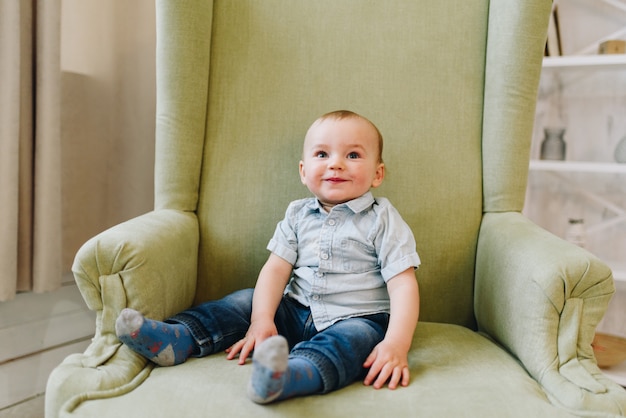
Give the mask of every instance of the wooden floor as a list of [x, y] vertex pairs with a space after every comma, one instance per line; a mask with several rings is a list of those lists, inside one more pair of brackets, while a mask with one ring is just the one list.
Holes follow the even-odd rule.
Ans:
[[44, 418], [44, 395], [41, 394], [12, 406], [0, 410], [0, 418]]
[[11, 417], [43, 417], [44, 394], [49, 373], [69, 354], [83, 352], [87, 347], [94, 334], [95, 326], [95, 313], [88, 310], [72, 278], [69, 274], [64, 280], [62, 286], [58, 291], [42, 294], [26, 293], [17, 295], [14, 300], [0, 303], [0, 418]]

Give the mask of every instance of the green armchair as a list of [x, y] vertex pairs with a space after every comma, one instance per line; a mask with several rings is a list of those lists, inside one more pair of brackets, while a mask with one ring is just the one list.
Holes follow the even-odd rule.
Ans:
[[[590, 344], [615, 288], [610, 269], [589, 253], [547, 233], [522, 216], [536, 95], [551, 2], [547, 0], [502, 0], [406, 1], [325, 0], [301, 2], [292, 0], [157, 0], [157, 110], [155, 210], [107, 230], [86, 243], [78, 252], [72, 271], [88, 306], [97, 312], [96, 335], [85, 353], [68, 356], [50, 375], [46, 396], [46, 417], [347, 416], [503, 417], [618, 416], [626, 412], [626, 391], [600, 373]], [[385, 137], [387, 179], [375, 193], [389, 198], [413, 229], [422, 263], [418, 273], [422, 310], [410, 353], [411, 385], [395, 390], [375, 390], [358, 382], [340, 391], [262, 406], [250, 402], [244, 392], [251, 368], [215, 355], [167, 368], [155, 367], [120, 343], [113, 327], [120, 310], [128, 306], [159, 320], [201, 301], [217, 298], [240, 288], [251, 287], [267, 255], [266, 246], [289, 201], [308, 195], [297, 174], [303, 136], [310, 123], [324, 112], [345, 108], [361, 113], [377, 124]]]

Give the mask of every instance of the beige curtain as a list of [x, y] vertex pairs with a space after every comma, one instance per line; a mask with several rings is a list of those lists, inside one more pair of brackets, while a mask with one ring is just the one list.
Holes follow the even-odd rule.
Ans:
[[11, 299], [20, 291], [44, 292], [56, 289], [60, 285], [62, 272], [61, 263], [61, 162], [60, 129], [60, 0], [0, 0], [0, 301]]

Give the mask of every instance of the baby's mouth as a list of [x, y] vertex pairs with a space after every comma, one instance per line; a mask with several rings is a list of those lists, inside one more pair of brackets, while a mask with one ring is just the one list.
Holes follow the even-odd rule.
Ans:
[[332, 178], [327, 178], [325, 181], [332, 183], [341, 183], [347, 181], [347, 180], [337, 177], [330, 177]]

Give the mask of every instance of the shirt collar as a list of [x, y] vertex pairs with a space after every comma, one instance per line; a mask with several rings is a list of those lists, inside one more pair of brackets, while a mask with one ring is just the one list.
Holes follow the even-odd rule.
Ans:
[[[366, 193], [359, 197], [344, 203], [334, 206], [337, 207], [345, 206], [355, 213], [359, 213], [368, 208], [372, 206], [376, 202], [371, 192], [366, 192]], [[310, 204], [311, 209], [316, 209], [323, 213], [323, 209], [318, 199], [314, 198], [316, 199], [312, 199], [311, 206]]]

